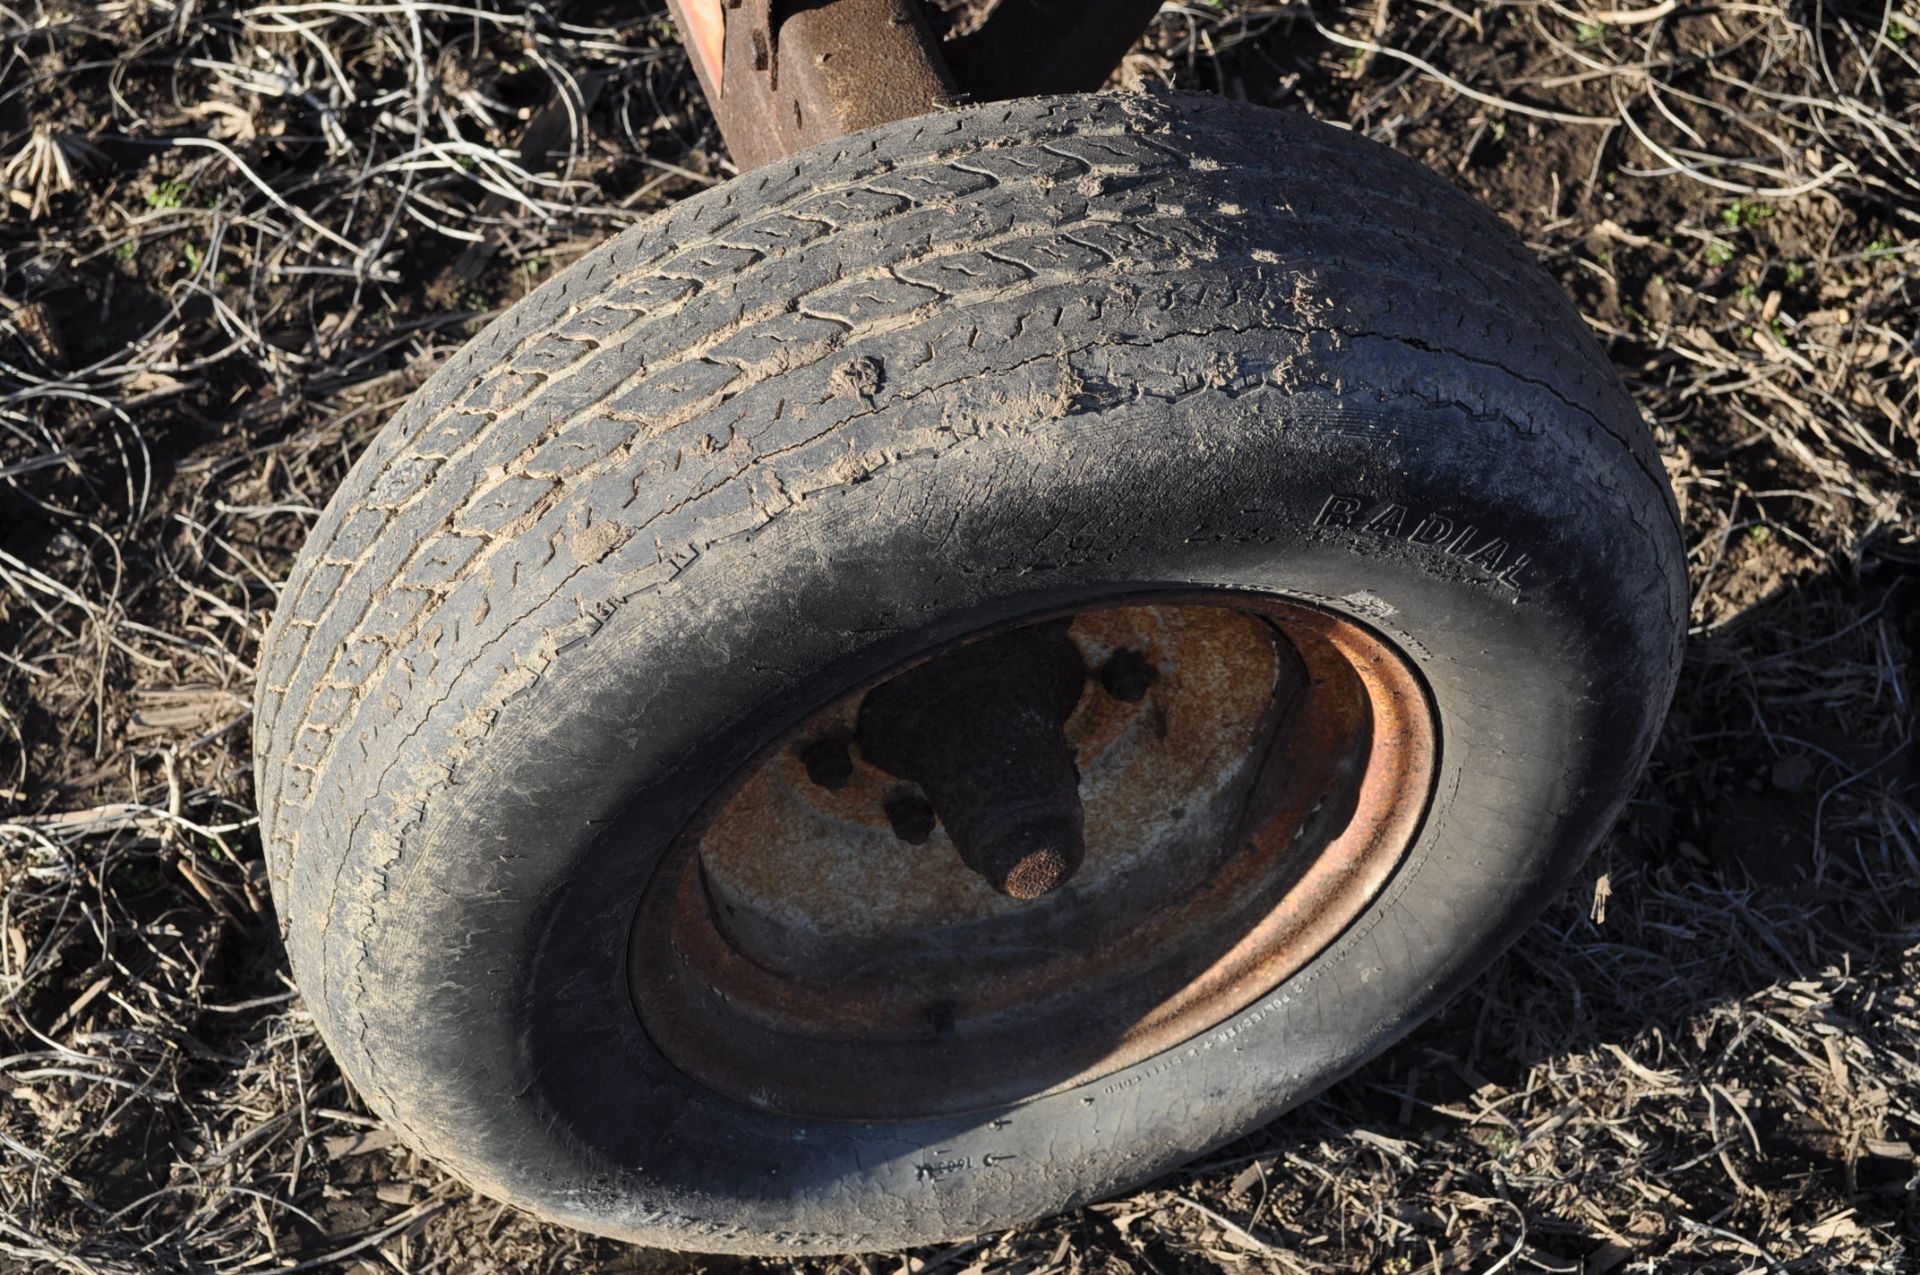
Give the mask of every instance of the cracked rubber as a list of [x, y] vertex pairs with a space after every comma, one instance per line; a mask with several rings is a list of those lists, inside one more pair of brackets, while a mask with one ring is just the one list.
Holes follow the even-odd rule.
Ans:
[[[359, 1092], [407, 1141], [486, 1193], [588, 1231], [684, 1250], [771, 1252], [885, 1250], [1007, 1226], [1123, 1189], [1264, 1123], [1390, 1043], [1514, 939], [1607, 828], [1647, 756], [1673, 687], [1685, 617], [1682, 537], [1661, 465], [1634, 406], [1572, 307], [1498, 219], [1430, 173], [1373, 142], [1299, 117], [1198, 97], [1087, 96], [1023, 101], [910, 120], [830, 143], [692, 198], [591, 253], [494, 323], [433, 377], [360, 460], [322, 518], [285, 589], [263, 659], [257, 699], [257, 776], [271, 879], [296, 977], [322, 1034]], [[1245, 1012], [1182, 1047], [1077, 1089], [976, 1115], [877, 1123], [792, 1120], [715, 1097], [669, 1067], [636, 1023], [623, 982], [628, 921], [654, 859], [716, 785], [809, 708], [932, 645], [993, 623], [1142, 588], [1217, 586], [1302, 598], [1358, 617], [1408, 654], [1427, 684], [1441, 725], [1441, 774], [1419, 840], [1381, 898], [1329, 950]]]

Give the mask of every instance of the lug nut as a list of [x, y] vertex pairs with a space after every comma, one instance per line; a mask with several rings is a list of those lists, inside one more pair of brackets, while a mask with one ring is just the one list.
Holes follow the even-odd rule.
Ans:
[[800, 751], [800, 759], [812, 783], [831, 791], [844, 788], [851, 780], [855, 768], [845, 739], [825, 738], [808, 745]]
[[1104, 689], [1115, 698], [1124, 702], [1137, 703], [1144, 699], [1151, 685], [1158, 678], [1158, 670], [1149, 663], [1141, 651], [1131, 647], [1118, 650], [1109, 657], [1100, 670], [1099, 679]]
[[900, 791], [890, 796], [882, 807], [889, 820], [895, 835], [901, 840], [914, 845], [921, 845], [929, 841], [936, 825], [936, 812], [930, 803], [918, 792]]

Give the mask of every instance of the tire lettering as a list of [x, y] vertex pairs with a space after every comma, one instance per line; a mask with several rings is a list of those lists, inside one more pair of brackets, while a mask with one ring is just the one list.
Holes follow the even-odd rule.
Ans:
[[1315, 521], [1315, 526], [1351, 528], [1354, 515], [1364, 506], [1363, 498], [1335, 495], [1329, 497]]
[[1367, 533], [1384, 536], [1395, 537], [1399, 536], [1407, 509], [1399, 504], [1388, 504], [1372, 516], [1361, 529]]
[[1533, 564], [1529, 554], [1516, 552], [1508, 540], [1486, 533], [1474, 525], [1435, 511], [1417, 511], [1401, 503], [1379, 501], [1360, 495], [1338, 494], [1328, 496], [1313, 523], [1315, 527], [1341, 530], [1407, 543], [1436, 551], [1482, 571], [1495, 581], [1519, 592], [1526, 583], [1524, 572]]
[[1454, 525], [1451, 519], [1435, 514], [1430, 514], [1422, 519], [1408, 538], [1412, 543], [1433, 546], [1441, 544], [1452, 534]]
[[1521, 570], [1531, 563], [1529, 556], [1524, 554], [1519, 554], [1502, 570], [1498, 574], [1496, 578], [1517, 590], [1521, 587], [1519, 578]]
[[1018, 1157], [1014, 1153], [990, 1152], [982, 1154], [976, 1164], [974, 1158], [955, 1151], [942, 1149], [929, 1149], [924, 1153], [928, 1158], [915, 1165], [916, 1180], [923, 1182], [936, 1182], [959, 1175], [973, 1172], [980, 1168], [989, 1169]]
[[1467, 557], [1467, 561], [1485, 568], [1497, 576], [1507, 547], [1507, 542], [1496, 538], [1486, 542]]
[[947, 1157], [929, 1160], [916, 1165], [916, 1179], [923, 1182], [938, 1180], [969, 1171], [973, 1168], [971, 1160], [963, 1156], [957, 1156], [950, 1152], [938, 1151], [932, 1153], [937, 1157]]

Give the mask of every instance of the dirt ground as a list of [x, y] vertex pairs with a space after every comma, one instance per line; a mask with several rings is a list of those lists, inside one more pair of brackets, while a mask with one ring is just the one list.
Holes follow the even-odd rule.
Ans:
[[[1264, 1130], [1128, 1197], [945, 1250], [798, 1264], [808, 1270], [1734, 1272], [1920, 1270], [1920, 894], [1913, 701], [1920, 604], [1920, 4], [1832, 0], [1628, 0], [1215, 2], [1167, 6], [1122, 79], [1234, 94], [1356, 128], [1417, 157], [1505, 214], [1571, 292], [1643, 406], [1680, 497], [1692, 546], [1693, 633], [1677, 706], [1637, 798], [1583, 880], [1468, 994], [1364, 1071]], [[341, 1081], [286, 975], [254, 834], [247, 714], [256, 648], [293, 553], [351, 459], [438, 361], [560, 263], [731, 171], [657, 3], [35, 1], [0, 9], [0, 1270], [82, 1272], [296, 1270], [428, 1272], [739, 1269], [757, 1264], [650, 1253], [553, 1229], [481, 1198], [393, 1143]]]

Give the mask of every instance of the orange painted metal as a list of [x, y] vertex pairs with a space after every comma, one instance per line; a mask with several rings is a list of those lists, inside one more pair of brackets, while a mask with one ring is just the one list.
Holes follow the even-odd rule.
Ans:
[[742, 171], [764, 164], [800, 148], [882, 122], [934, 111], [951, 101], [984, 102], [1025, 96], [1097, 90], [1108, 79], [1160, 7], [1160, 0], [1044, 0], [996, 5], [981, 25], [943, 44], [933, 37], [919, 0], [668, 0], [729, 150]]
[[716, 99], [725, 92], [724, 36], [726, 24], [721, 0], [676, 0], [684, 41], [695, 61], [698, 76], [704, 84], [710, 85]]
[[691, 51], [694, 68], [735, 163], [745, 172], [809, 146], [872, 126], [937, 110], [953, 100], [955, 88], [917, 0], [669, 0], [669, 7]]
[[[1122, 936], [1161, 908], [1164, 895], [1195, 890], [1224, 855], [1255, 770], [1255, 751], [1271, 725], [1276, 694], [1297, 695], [1299, 674], [1262, 619], [1215, 608], [1184, 608], [1166, 613], [1127, 607], [1079, 616], [1072, 634], [1085, 659], [1096, 664], [1118, 648], [1136, 650], [1164, 671], [1150, 699], [1128, 704], [1090, 684], [1063, 729], [1078, 759], [1086, 844], [1094, 855], [1072, 882], [1074, 907], [1064, 910], [1011, 904], [968, 867], [942, 827], [921, 847], [898, 841], [884, 812], [888, 799], [906, 789], [899, 780], [859, 759], [845, 785], [831, 789], [811, 782], [802, 757], [806, 740], [852, 739], [856, 695], [794, 733], [802, 747], [779, 750], [727, 801], [700, 838], [701, 873], [728, 941], [754, 961], [818, 986], [846, 985], [849, 971], [873, 960], [892, 964], [963, 940], [975, 948], [1029, 948], [1063, 941], [1046, 933], [1048, 920], [1069, 914], [1083, 937]], [[981, 968], [952, 979], [945, 993], [981, 995]], [[1174, 840], [1203, 851], [1172, 856]], [[1152, 873], [1154, 889], [1139, 888], [1141, 873]]]
[[1025, 904], [996, 895], [939, 842], [914, 847], [894, 840], [879, 809], [891, 780], [864, 766], [836, 792], [809, 784], [795, 749], [850, 720], [859, 696], [827, 710], [750, 773], [658, 872], [637, 917], [629, 971], [645, 1029], [671, 1060], [711, 1088], [766, 1108], [822, 1117], [878, 1118], [984, 1108], [1093, 1079], [1149, 1058], [1233, 1017], [1298, 971], [1366, 910], [1412, 843], [1430, 794], [1439, 743], [1425, 693], [1407, 661], [1357, 623], [1311, 607], [1244, 595], [1207, 595], [1081, 612], [1072, 631], [1091, 665], [1122, 644], [1144, 650], [1163, 672], [1144, 701], [1130, 705], [1090, 687], [1067, 730], [1081, 758], [1089, 856], [1080, 876], [1058, 893]]

